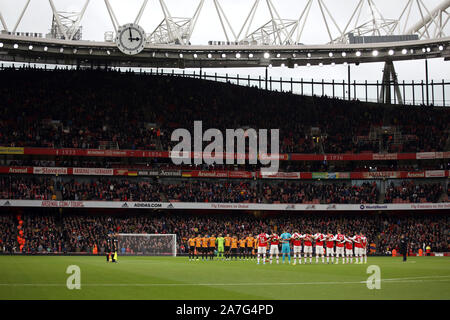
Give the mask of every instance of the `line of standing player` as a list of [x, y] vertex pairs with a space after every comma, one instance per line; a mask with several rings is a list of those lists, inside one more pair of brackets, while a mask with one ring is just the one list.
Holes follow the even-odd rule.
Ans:
[[269, 250], [269, 261], [271, 265], [275, 254], [277, 264], [279, 261], [279, 247], [281, 243], [281, 249], [283, 264], [287, 255], [289, 262], [291, 264], [291, 243], [292, 247], [294, 261], [293, 264], [302, 263], [302, 250], [304, 255], [304, 263], [307, 263], [307, 258], [309, 258], [309, 263], [312, 264], [313, 246], [315, 249], [315, 262], [319, 263], [320, 256], [322, 263], [328, 263], [339, 264], [339, 257], [342, 257], [342, 263], [353, 263], [353, 255], [357, 264], [367, 263], [367, 238], [361, 233], [356, 233], [353, 237], [342, 234], [339, 229], [336, 234], [332, 234], [331, 231], [326, 234], [320, 233], [312, 234], [308, 232], [302, 234], [297, 231], [291, 234], [285, 230], [279, 237], [276, 233], [271, 234], [261, 233], [257, 236], [258, 251], [257, 252], [257, 264], [260, 264], [261, 256], [265, 265], [267, 252]]
[[239, 238], [236, 236], [226, 235], [224, 238], [220, 233], [216, 238], [215, 235], [208, 236], [208, 235], [203, 236], [199, 235], [196, 237], [192, 237], [187, 240], [189, 251], [189, 261], [199, 260], [200, 256], [204, 260], [213, 260], [216, 255], [218, 259], [227, 260], [238, 259], [243, 260], [256, 259], [256, 254], [257, 244], [256, 239], [250, 234], [246, 236], [242, 236]]

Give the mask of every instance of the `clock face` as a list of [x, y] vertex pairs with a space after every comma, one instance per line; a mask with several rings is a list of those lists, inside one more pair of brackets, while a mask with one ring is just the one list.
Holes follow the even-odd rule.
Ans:
[[128, 55], [134, 55], [140, 53], [144, 49], [146, 41], [145, 31], [138, 25], [130, 23], [120, 27], [117, 33], [116, 40], [116, 44], [120, 51]]

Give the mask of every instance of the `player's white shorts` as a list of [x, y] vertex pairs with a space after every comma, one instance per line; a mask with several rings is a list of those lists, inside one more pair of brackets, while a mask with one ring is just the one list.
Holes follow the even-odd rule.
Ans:
[[361, 255], [366, 255], [366, 248], [360, 248]]
[[322, 255], [324, 254], [324, 250], [323, 246], [316, 246], [316, 255]]
[[293, 252], [296, 253], [301, 253], [302, 251], [302, 247], [300, 246], [294, 246], [293, 248]]
[[279, 249], [278, 245], [271, 245], [270, 248], [270, 254], [277, 254], [278, 256], [279, 252]]
[[312, 246], [304, 246], [304, 253], [311, 253], [312, 255]]
[[336, 247], [336, 255], [340, 255], [343, 256], [344, 254], [344, 247]]
[[345, 250], [346, 256], [352, 256], [353, 254], [353, 250], [351, 249], [347, 249]]
[[355, 256], [361, 256], [366, 254], [366, 249], [364, 248], [355, 247]]
[[334, 248], [330, 248], [326, 247], [326, 254], [329, 255], [329, 254], [333, 255], [334, 253]]
[[265, 254], [267, 250], [267, 247], [264, 247], [258, 246], [258, 252], [256, 253], [261, 254]]

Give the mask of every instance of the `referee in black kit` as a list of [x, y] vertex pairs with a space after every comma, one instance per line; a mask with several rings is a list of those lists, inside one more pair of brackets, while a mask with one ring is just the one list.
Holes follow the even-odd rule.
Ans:
[[408, 240], [403, 233], [400, 240], [400, 249], [403, 255], [403, 262], [406, 262], [407, 260], [407, 254], [408, 244]]

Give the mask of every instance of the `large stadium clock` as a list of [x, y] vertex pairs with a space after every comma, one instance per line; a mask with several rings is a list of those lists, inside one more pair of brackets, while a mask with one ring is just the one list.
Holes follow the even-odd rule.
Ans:
[[144, 29], [136, 24], [130, 23], [124, 25], [119, 28], [117, 33], [116, 40], [116, 44], [119, 50], [125, 54], [130, 55], [135, 55], [140, 53], [144, 49], [146, 41], [146, 35]]

